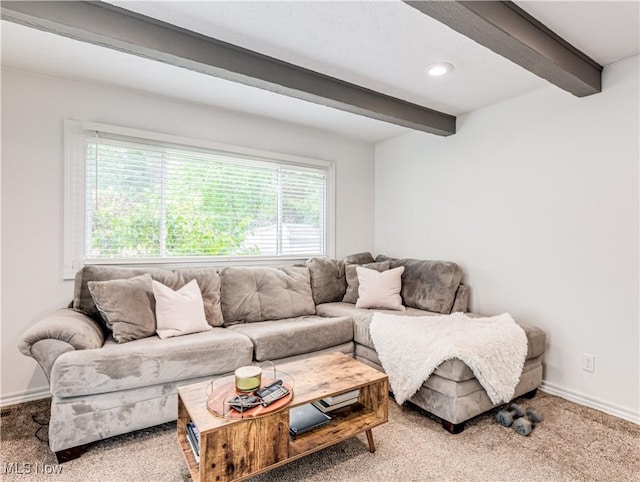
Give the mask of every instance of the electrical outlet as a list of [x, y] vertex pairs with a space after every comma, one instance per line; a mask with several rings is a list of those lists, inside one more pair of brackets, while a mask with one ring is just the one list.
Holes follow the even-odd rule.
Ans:
[[593, 372], [595, 371], [595, 356], [591, 354], [583, 353], [583, 369], [584, 371]]

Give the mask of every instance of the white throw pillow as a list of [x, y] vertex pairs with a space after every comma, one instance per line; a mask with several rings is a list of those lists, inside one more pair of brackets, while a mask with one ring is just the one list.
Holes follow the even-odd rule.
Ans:
[[359, 297], [355, 306], [357, 308], [371, 308], [388, 309], [404, 311], [405, 307], [402, 304], [402, 299], [400, 295], [401, 287], [401, 277], [404, 270], [403, 266], [381, 272], [359, 266], [356, 268], [359, 284], [358, 293]]
[[156, 303], [156, 321], [157, 325], [156, 332], [161, 339], [211, 330], [211, 326], [207, 323], [202, 296], [197, 281], [194, 279], [176, 291], [153, 279], [152, 285]]

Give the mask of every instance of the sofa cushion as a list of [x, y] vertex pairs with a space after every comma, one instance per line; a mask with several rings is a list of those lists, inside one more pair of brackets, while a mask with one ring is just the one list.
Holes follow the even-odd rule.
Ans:
[[221, 281], [217, 268], [191, 268], [174, 270], [177, 281], [172, 278], [170, 285], [161, 279], [156, 280], [175, 290], [179, 289], [191, 281], [196, 280], [201, 291], [206, 319], [210, 326], [217, 327], [222, 326], [224, 322], [221, 309]]
[[404, 266], [405, 270], [402, 279], [402, 289], [401, 294], [405, 306], [416, 308], [437, 313], [449, 314], [452, 310], [458, 287], [461, 282], [463, 274], [462, 268], [455, 263], [447, 261], [434, 261], [411, 259], [391, 259], [384, 256], [378, 256], [377, 261], [390, 260], [390, 268]]
[[[351, 316], [354, 321], [354, 341], [375, 353], [375, 347], [369, 333], [369, 327], [374, 312], [397, 314], [397, 311], [385, 310], [356, 309], [353, 305], [345, 303], [328, 303], [317, 306], [317, 314], [321, 316]], [[526, 360], [537, 358], [545, 352], [546, 336], [544, 331], [525, 322], [517, 321], [527, 335], [528, 348]], [[473, 371], [458, 358], [446, 361], [439, 366], [434, 373], [445, 378], [456, 381], [462, 381], [474, 378]], [[415, 316], [436, 315], [436, 314], [408, 307], [402, 316]], [[367, 357], [372, 361], [379, 363], [376, 353], [375, 358]], [[358, 353], [358, 345], [355, 352]], [[473, 317], [474, 314], [467, 314]]]
[[309, 269], [310, 273], [311, 285], [313, 297], [315, 304], [337, 301], [341, 300], [345, 293], [346, 286], [344, 266], [344, 262], [325, 257], [314, 257], [307, 260], [306, 265]]
[[305, 266], [290, 266], [281, 268], [261, 267], [230, 267], [224, 268], [220, 271], [221, 283], [221, 303], [225, 326], [237, 323], [255, 322], [282, 319], [315, 314], [315, 305], [311, 289], [309, 268]]
[[470, 291], [468, 286], [462, 283], [460, 283], [456, 292], [454, 303], [450, 313], [459, 312], [467, 312], [468, 308], [469, 298]]
[[[445, 370], [435, 371], [434, 374], [424, 381], [423, 386], [430, 388], [449, 397], [462, 397], [483, 389], [482, 385], [480, 384], [466, 364], [457, 359], [454, 359], [469, 370], [471, 377], [465, 377], [464, 380], [458, 380], [449, 376]], [[537, 357], [526, 361], [523, 366], [522, 372], [523, 374], [529, 371], [537, 368], [541, 366], [541, 358]], [[444, 362], [441, 367], [446, 364]]]
[[335, 301], [341, 301], [355, 304], [358, 298], [359, 282], [356, 268], [360, 266], [368, 269], [372, 269], [380, 272], [389, 270], [390, 261], [383, 261], [381, 262], [368, 263], [359, 265], [357, 264], [345, 264], [345, 276], [347, 287], [344, 296], [341, 300], [332, 300]]
[[51, 372], [50, 385], [51, 393], [58, 397], [66, 397], [111, 392], [206, 376], [211, 376], [232, 371], [239, 366], [251, 364], [253, 347], [250, 340], [243, 335], [223, 328], [214, 328], [209, 331], [161, 340], [154, 336], [119, 345], [110, 337], [100, 349], [72, 351], [62, 354], [56, 361]]
[[359, 253], [353, 254], [345, 257], [343, 261], [344, 261], [345, 265], [348, 264], [354, 264], [361, 265], [369, 263], [372, 263], [376, 261], [370, 252], [361, 252]]
[[88, 282], [88, 287], [97, 308], [110, 329], [116, 342], [123, 343], [154, 335], [156, 331], [155, 302], [152, 287], [152, 279], [149, 273], [131, 278], [97, 282], [93, 281]]
[[[446, 361], [439, 365], [433, 373], [443, 378], [457, 382], [462, 382], [476, 378], [470, 368], [463, 362], [459, 359], [455, 358]], [[357, 359], [365, 360], [374, 364], [381, 368], [382, 366], [377, 353], [373, 348], [358, 344], [356, 345], [355, 354]]]
[[546, 332], [536, 326], [535, 326], [523, 321], [517, 321], [517, 324], [523, 328], [527, 337], [528, 345], [528, 349], [526, 357], [527, 360], [541, 356], [546, 351]]
[[240, 333], [250, 338], [254, 346], [254, 358], [258, 361], [275, 360], [286, 357], [316, 351], [345, 343], [353, 340], [353, 320], [349, 317], [342, 317], [328, 318], [316, 316], [307, 316], [290, 319], [267, 321], [262, 323], [242, 324], [231, 326], [227, 329]]
[[[358, 344], [364, 345], [373, 349], [374, 345], [369, 333], [369, 328], [374, 312], [393, 314], [398, 314], [397, 310], [369, 309], [361, 309], [355, 308], [353, 304], [341, 302], [335, 302], [318, 305], [316, 308], [317, 315], [331, 317], [352, 317], [354, 324], [354, 341]], [[413, 308], [408, 308], [402, 312], [402, 316], [423, 316], [429, 313]]]
[[127, 279], [149, 273], [153, 279], [175, 290], [180, 288], [195, 278], [198, 283], [202, 296], [207, 322], [212, 326], [222, 326], [223, 320], [220, 304], [220, 279], [215, 268], [182, 269], [170, 270], [114, 267], [110, 266], [95, 266], [89, 265], [83, 267], [75, 276], [74, 298], [72, 306], [74, 310], [85, 314], [100, 322], [107, 328], [106, 322], [99, 313], [88, 287], [88, 281], [103, 281], [119, 279]]
[[[423, 386], [437, 391], [450, 397], [458, 397], [465, 396], [477, 391], [484, 390], [469, 367], [458, 359], [452, 359], [441, 364], [428, 379], [424, 381]], [[355, 358], [368, 364], [379, 370], [384, 371], [381, 363], [375, 351], [362, 345], [356, 345]], [[538, 368], [542, 366], [542, 357], [537, 357], [526, 360], [523, 367], [523, 377], [525, 373]]]

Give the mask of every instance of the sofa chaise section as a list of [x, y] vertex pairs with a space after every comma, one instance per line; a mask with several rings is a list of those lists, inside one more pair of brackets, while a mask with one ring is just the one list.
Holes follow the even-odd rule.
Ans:
[[[316, 314], [331, 317], [350, 316], [354, 321], [355, 358], [375, 368], [384, 371], [370, 335], [369, 326], [375, 312], [413, 316], [424, 316], [446, 314], [458, 311], [467, 312], [469, 289], [462, 282], [462, 270], [454, 263], [449, 262], [391, 258], [378, 255], [376, 262], [389, 261], [389, 268], [404, 266], [401, 294], [405, 311], [358, 309], [351, 303], [346, 303], [337, 299], [330, 300], [325, 296], [322, 303], [316, 307]], [[464, 422], [495, 407], [467, 364], [456, 358], [443, 362], [409, 401], [440, 419], [444, 428], [453, 433], [458, 433], [464, 429]], [[542, 362], [546, 341], [546, 334], [537, 327], [518, 321], [526, 334], [528, 346], [525, 364], [513, 398], [524, 395], [532, 396], [542, 381]], [[325, 273], [321, 277], [326, 280], [330, 275]], [[324, 265], [325, 271], [331, 267]]]
[[[443, 426], [452, 433], [458, 433], [463, 430], [465, 421], [493, 408], [493, 404], [469, 367], [457, 358], [443, 362], [409, 401], [441, 419]], [[356, 309], [352, 304], [337, 302], [322, 304], [317, 307], [318, 314], [329, 316], [351, 316], [354, 321], [355, 358], [379, 370], [384, 371], [369, 332], [369, 328], [374, 312], [399, 313], [387, 310]], [[516, 388], [514, 398], [523, 395], [533, 395], [542, 381], [542, 356], [545, 350], [546, 336], [541, 329], [526, 323], [518, 322], [527, 336], [528, 348], [526, 359], [520, 381]], [[428, 316], [437, 314], [413, 308], [408, 308], [400, 314], [404, 316]]]

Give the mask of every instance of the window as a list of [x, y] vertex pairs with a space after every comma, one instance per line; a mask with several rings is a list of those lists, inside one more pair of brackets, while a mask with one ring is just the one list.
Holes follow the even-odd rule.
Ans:
[[107, 126], [68, 121], [65, 125], [67, 157], [67, 238], [65, 245], [71, 253], [65, 259], [65, 273], [71, 275], [84, 264], [153, 264], [216, 263], [238, 260], [268, 260], [330, 254], [330, 229], [333, 168], [331, 163], [254, 151]]

